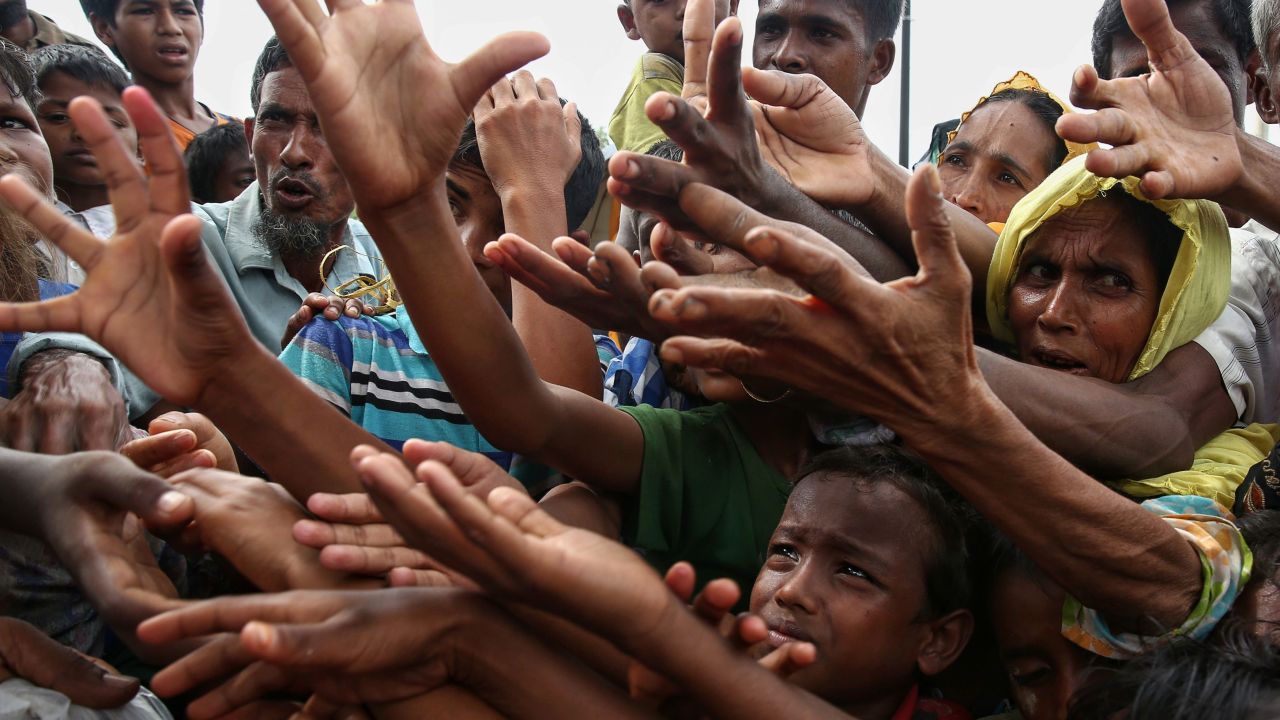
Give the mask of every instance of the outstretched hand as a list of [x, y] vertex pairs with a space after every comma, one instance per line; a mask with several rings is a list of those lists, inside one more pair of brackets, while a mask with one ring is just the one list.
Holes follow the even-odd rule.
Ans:
[[1244, 173], [1231, 97], [1221, 78], [1173, 24], [1166, 3], [1160, 0], [1124, 0], [1123, 7], [1131, 29], [1147, 48], [1151, 72], [1138, 77], [1101, 80], [1092, 67], [1082, 67], [1074, 74], [1071, 100], [1076, 106], [1099, 110], [1092, 114], [1065, 114], [1057, 123], [1060, 136], [1080, 143], [1101, 142], [1114, 147], [1090, 152], [1086, 167], [1097, 175], [1120, 178], [1139, 175], [1143, 193], [1150, 198], [1216, 198], [1229, 190]]
[[622, 247], [612, 242], [601, 242], [594, 252], [571, 238], [560, 238], [551, 245], [558, 258], [543, 252], [523, 238], [509, 234], [485, 247], [485, 255], [515, 280], [534, 291], [543, 301], [568, 313], [590, 327], [602, 330], [611, 330], [659, 341], [670, 333], [662, 325], [653, 321], [647, 310], [648, 298], [659, 288], [679, 288], [682, 282], [673, 269], [661, 263], [649, 263], [642, 269]]
[[927, 165], [915, 173], [907, 190], [907, 213], [921, 270], [914, 276], [882, 285], [864, 277], [850, 257], [827, 244], [805, 241], [777, 228], [761, 227], [745, 232], [740, 244], [747, 255], [800, 285], [811, 294], [802, 298], [771, 290], [741, 290], [693, 287], [656, 293], [650, 308], [657, 319], [703, 338], [678, 337], [667, 340], [661, 352], [665, 361], [693, 366], [723, 369], [734, 374], [771, 378], [830, 399], [849, 411], [865, 414], [888, 424], [912, 422], [955, 407], [980, 380], [972, 343], [972, 321], [969, 309], [971, 279], [958, 250], [947, 219], [936, 168]]
[[460, 452], [451, 466], [436, 461], [421, 464], [411, 476], [396, 459], [385, 455], [366, 458], [356, 467], [359, 475], [386, 517], [411, 544], [471, 579], [490, 593], [552, 612], [623, 644], [661, 630], [668, 613], [679, 606], [656, 574], [634, 551], [592, 532], [563, 525], [540, 509], [528, 495], [505, 487], [491, 492], [486, 501], [469, 492], [458, 477], [476, 473], [465, 466], [478, 463], [502, 471], [482, 456]]
[[218, 638], [159, 672], [151, 683], [158, 694], [170, 697], [216, 681], [222, 682], [190, 705], [189, 716], [195, 719], [220, 717], [246, 707], [277, 691], [312, 692], [336, 703], [383, 703], [407, 699], [433, 690], [448, 680], [451, 633], [470, 609], [486, 604], [480, 597], [453, 590], [396, 589], [373, 592], [347, 591], [302, 591], [279, 594], [222, 598], [193, 604], [151, 619], [138, 628], [139, 637], [151, 643], [168, 643], [218, 634]]
[[16, 173], [0, 178], [0, 197], [86, 270], [86, 279], [77, 293], [42, 302], [0, 305], [0, 328], [9, 331], [64, 331], [84, 334], [99, 342], [165, 398], [179, 405], [194, 405], [231, 355], [254, 342], [219, 275], [209, 266], [200, 238], [201, 222], [191, 215], [185, 168], [167, 122], [145, 90], [132, 86], [123, 94], [123, 102], [138, 132], [139, 142], [151, 173], [149, 181], [125, 147], [98, 102], [82, 96], [68, 106], [72, 121], [102, 169], [117, 219], [117, 233], [104, 243], [66, 218]]
[[856, 208], [870, 201], [876, 189], [871, 157], [874, 147], [865, 133], [855, 112], [820, 79], [812, 75], [795, 75], [777, 71], [763, 71], [749, 68], [743, 70], [742, 84], [753, 100], [751, 104], [760, 149], [766, 161], [788, 181], [807, 195], [829, 207]]
[[440, 181], [467, 120], [479, 100], [499, 79], [549, 51], [546, 39], [533, 33], [510, 33], [497, 37], [459, 64], [448, 64], [437, 56], [425, 38], [413, 0], [379, 0], [369, 5], [359, 0], [326, 0], [328, 15], [316, 0], [258, 0], [306, 84], [326, 138], [353, 192], [362, 215], [374, 220], [405, 204], [419, 199], [426, 187]]
[[139, 683], [136, 679], [124, 677], [109, 671], [89, 658], [59, 643], [28, 623], [12, 618], [0, 618], [0, 682], [14, 677], [24, 679], [37, 687], [46, 688], [62, 694], [75, 705], [104, 710], [119, 707], [131, 700], [138, 691]]

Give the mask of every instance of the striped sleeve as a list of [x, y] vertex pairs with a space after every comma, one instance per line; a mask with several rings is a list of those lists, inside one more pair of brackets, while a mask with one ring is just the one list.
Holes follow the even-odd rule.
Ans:
[[353, 352], [352, 341], [340, 323], [321, 318], [317, 318], [304, 327], [280, 356], [280, 360], [313, 391], [350, 417], [352, 409], [350, 386]]

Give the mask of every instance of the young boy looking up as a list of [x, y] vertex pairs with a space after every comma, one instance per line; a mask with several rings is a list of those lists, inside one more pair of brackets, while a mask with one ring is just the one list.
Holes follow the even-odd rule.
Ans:
[[74, 45], [60, 45], [43, 48], [32, 55], [38, 84], [42, 97], [36, 109], [39, 124], [50, 150], [54, 173], [54, 186], [58, 199], [78, 213], [109, 204], [107, 188], [96, 161], [72, 125], [67, 110], [72, 98], [90, 96], [100, 103], [116, 127], [128, 151], [136, 156], [138, 148], [137, 133], [123, 107], [121, 95], [130, 82], [123, 70], [98, 49]]
[[184, 149], [196, 135], [214, 126], [235, 121], [232, 117], [215, 112], [195, 99], [194, 71], [204, 34], [203, 13], [204, 0], [81, 0], [81, 4], [99, 39], [120, 58], [132, 75], [134, 83], [147, 89], [168, 118], [180, 148]]
[[[639, 60], [632, 77], [609, 123], [609, 134], [617, 149], [644, 153], [667, 136], [644, 114], [644, 106], [649, 97], [660, 90], [680, 96], [684, 74], [684, 50], [683, 27], [685, 0], [626, 0], [617, 7], [617, 14], [629, 40], [643, 40], [648, 50]], [[737, 11], [738, 0], [716, 0], [716, 25]]]
[[193, 202], [199, 204], [232, 202], [256, 180], [255, 170], [243, 128], [236, 124], [225, 124], [210, 129], [195, 137], [184, 151]]
[[962, 514], [943, 494], [940, 483], [922, 460], [893, 445], [861, 448], [841, 448], [819, 455], [802, 471], [768, 547], [765, 563], [751, 593], [751, 612], [761, 617], [770, 631], [766, 651], [794, 641], [815, 644], [817, 662], [790, 676], [790, 681], [861, 719], [950, 717], [942, 703], [921, 698], [918, 683], [946, 670], [964, 650], [973, 629], [970, 580]]

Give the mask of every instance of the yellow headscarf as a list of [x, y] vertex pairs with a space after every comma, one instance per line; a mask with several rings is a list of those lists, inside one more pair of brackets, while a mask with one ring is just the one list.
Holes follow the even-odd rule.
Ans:
[[[1043, 86], [1034, 76], [1020, 70], [1010, 80], [997, 84], [992, 90], [990, 94], [980, 99], [973, 108], [961, 115], [960, 122], [956, 129], [950, 132], [948, 136], [948, 144], [954, 140], [959, 130], [974, 112], [983, 106], [992, 96], [1008, 90], [1030, 90], [1045, 94], [1054, 102], [1062, 108], [1065, 115], [1075, 112], [1073, 108]], [[1076, 143], [1064, 140], [1068, 151], [1067, 155], [1063, 161], [1063, 165], [1080, 156], [1098, 148], [1096, 143], [1084, 144]]]
[[1195, 339], [1221, 315], [1229, 296], [1231, 260], [1229, 229], [1219, 205], [1208, 201], [1165, 200], [1149, 201], [1141, 193], [1137, 177], [1123, 180], [1097, 177], [1086, 170], [1083, 156], [1061, 167], [1014, 207], [996, 246], [988, 277], [987, 298], [988, 321], [995, 338], [1012, 344], [1014, 340], [1008, 317], [1008, 300], [1023, 249], [1030, 236], [1047, 221], [1066, 209], [1075, 207], [1106, 193], [1118, 185], [1131, 195], [1160, 209], [1184, 234], [1148, 340], [1130, 376], [1131, 381], [1153, 370], [1169, 352]]

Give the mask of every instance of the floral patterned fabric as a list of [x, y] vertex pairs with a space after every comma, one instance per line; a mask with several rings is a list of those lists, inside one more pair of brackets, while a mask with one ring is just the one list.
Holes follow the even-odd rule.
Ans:
[[1250, 578], [1253, 561], [1252, 555], [1234, 521], [1234, 515], [1212, 500], [1195, 496], [1168, 496], [1144, 502], [1141, 507], [1162, 517], [1195, 547], [1201, 559], [1203, 579], [1203, 590], [1199, 601], [1181, 626], [1161, 636], [1147, 636], [1113, 632], [1099, 613], [1084, 606], [1069, 596], [1063, 610], [1063, 634], [1071, 641], [1094, 654], [1115, 659], [1133, 658], [1178, 638], [1204, 639], [1225, 616]]

